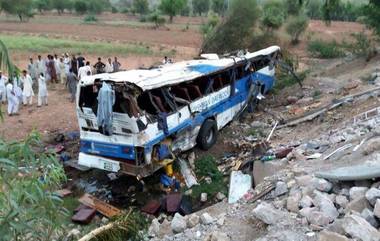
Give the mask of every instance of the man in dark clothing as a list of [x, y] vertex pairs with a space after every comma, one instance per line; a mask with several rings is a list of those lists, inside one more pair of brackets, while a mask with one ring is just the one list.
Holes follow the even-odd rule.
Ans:
[[72, 55], [71, 64], [71, 68], [73, 73], [77, 76], [78, 74], [78, 62], [76, 57], [74, 56], [76, 55]]
[[106, 65], [102, 62], [100, 57], [99, 56], [98, 61], [94, 66], [95, 69], [97, 74], [100, 74], [105, 72], [104, 70]]
[[82, 55], [81, 57], [81, 53], [78, 53], [79, 57], [77, 57], [78, 65], [78, 70], [81, 66], [82, 68], [85, 64], [85, 59]]
[[69, 73], [67, 76], [67, 80], [66, 85], [68, 88], [71, 95], [71, 102], [74, 102], [75, 100], [76, 92], [77, 88], [78, 80], [77, 76], [73, 73], [73, 69], [71, 69], [70, 68]]

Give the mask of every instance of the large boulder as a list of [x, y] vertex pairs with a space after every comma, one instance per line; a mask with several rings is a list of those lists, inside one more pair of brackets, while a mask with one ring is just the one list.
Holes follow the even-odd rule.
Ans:
[[358, 198], [365, 197], [366, 191], [367, 193], [368, 189], [367, 187], [353, 187], [349, 190], [349, 194], [350, 200], [354, 200]]
[[347, 237], [337, 233], [324, 230], [323, 231], [319, 233], [319, 241], [349, 241], [349, 239]]
[[343, 220], [342, 226], [346, 233], [350, 235], [353, 238], [363, 241], [379, 241], [380, 239], [380, 232], [378, 231], [372, 226], [364, 219], [357, 215], [353, 214], [349, 216], [346, 216]]
[[371, 188], [366, 192], [365, 196], [366, 198], [372, 206], [374, 206], [376, 202], [376, 200], [380, 198], [380, 190], [377, 188], [373, 188], [375, 187]]
[[359, 196], [359, 197], [351, 201], [346, 205], [345, 212], [346, 213], [353, 211], [360, 213], [366, 208], [370, 208], [370, 205], [368, 201], [365, 197], [366, 196]]
[[277, 223], [278, 221], [283, 219], [285, 217], [285, 213], [282, 211], [274, 208], [271, 204], [264, 202], [262, 202], [253, 210], [253, 214], [256, 218], [269, 225]]
[[179, 233], [183, 232], [186, 228], [187, 227], [186, 220], [183, 216], [178, 213], [177, 212], [174, 216], [172, 221], [171, 224], [172, 231], [175, 233]]
[[309, 213], [307, 217], [306, 217], [309, 223], [315, 225], [323, 227], [325, 227], [331, 222], [331, 218], [325, 213], [318, 211], [313, 211]]
[[314, 191], [315, 196], [314, 200], [314, 204], [321, 209], [320, 210], [320, 211], [330, 218], [330, 222], [334, 221], [339, 215], [339, 213], [334, 205], [333, 201], [329, 198], [329, 195], [316, 191]]

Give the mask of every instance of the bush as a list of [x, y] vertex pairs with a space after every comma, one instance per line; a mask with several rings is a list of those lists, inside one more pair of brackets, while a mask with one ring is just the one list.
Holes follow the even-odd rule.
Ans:
[[284, 11], [284, 7], [283, 3], [277, 0], [273, 0], [265, 3], [263, 7], [263, 16], [261, 21], [264, 28], [268, 31], [272, 31], [281, 27], [285, 19], [286, 15]]
[[97, 22], [98, 20], [95, 15], [90, 14], [90, 15], [85, 16], [84, 21], [86, 23]]
[[148, 0], [134, 0], [133, 3], [133, 8], [134, 12], [135, 12], [141, 15], [147, 14], [149, 11], [149, 5]]
[[299, 43], [299, 39], [301, 35], [305, 32], [308, 26], [309, 20], [307, 16], [305, 15], [299, 15], [297, 16], [293, 16], [289, 18], [286, 28], [286, 32], [291, 36], [291, 40], [292, 44], [296, 44]]
[[155, 12], [151, 14], [148, 17], [148, 21], [155, 23], [155, 27], [158, 28], [159, 28], [159, 27], [164, 25], [166, 21], [166, 19], [157, 12]]
[[113, 13], [118, 13], [118, 9], [116, 7], [112, 6], [111, 11]]
[[322, 58], [335, 58], [344, 56], [344, 51], [341, 45], [340, 45], [335, 41], [325, 42], [321, 40], [313, 40], [308, 43], [308, 47], [307, 48], [310, 53], [313, 57]]
[[323, 18], [322, 8], [323, 6], [321, 1], [319, 0], [314, 0], [312, 1], [308, 1], [306, 5], [306, 13], [309, 18], [314, 19], [315, 19], [319, 20]]
[[279, 68], [276, 72], [276, 78], [277, 80], [274, 89], [275, 93], [276, 92], [290, 86], [296, 85], [297, 84], [302, 85], [302, 83], [306, 77], [308, 73], [308, 71], [299, 72], [298, 70], [299, 66], [299, 61], [297, 56], [291, 54], [287, 51], [286, 50], [282, 50], [282, 61], [286, 67]]
[[211, 33], [218, 24], [219, 23], [219, 19], [218, 15], [212, 13], [208, 16], [208, 20], [206, 24], [201, 25], [201, 31], [204, 36], [207, 37], [207, 35]]
[[233, 0], [230, 5], [228, 15], [225, 17], [223, 22], [218, 25], [211, 33], [207, 35], [203, 42], [202, 47], [203, 52], [225, 53], [238, 50], [247, 48], [250, 43], [251, 38], [253, 33], [252, 29], [254, 28], [260, 13], [257, 5], [256, 0]]
[[74, 4], [74, 8], [76, 13], [82, 15], [86, 13], [88, 9], [87, 6], [87, 2], [84, 0], [75, 0]]

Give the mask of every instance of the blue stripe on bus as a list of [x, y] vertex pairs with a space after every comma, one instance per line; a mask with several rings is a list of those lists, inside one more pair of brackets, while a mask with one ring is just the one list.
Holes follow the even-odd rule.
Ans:
[[[237, 91], [235, 95], [215, 105], [216, 106], [198, 114], [192, 119], [185, 120], [184, 122], [169, 130], [169, 134], [167, 135], [163, 134], [163, 132], [148, 142], [143, 146], [146, 153], [150, 153], [155, 145], [161, 142], [168, 136], [187, 128], [194, 128], [203, 124], [206, 119], [213, 117], [245, 101], [248, 97], [249, 85], [248, 86], [249, 77], [246, 77], [235, 82], [235, 87]], [[80, 151], [84, 153], [93, 154], [110, 157], [127, 159], [128, 160], [135, 160], [136, 158], [135, 146], [131, 146], [109, 143], [98, 142], [96, 141], [81, 140], [81, 146]], [[255, 82], [259, 82], [265, 85], [265, 92], [269, 91], [274, 86], [274, 77], [259, 73], [254, 73], [251, 79]], [[131, 148], [133, 152], [125, 153], [125, 148]], [[95, 145], [93, 150], [90, 145]], [[102, 148], [96, 148], [98, 147], [104, 147]]]

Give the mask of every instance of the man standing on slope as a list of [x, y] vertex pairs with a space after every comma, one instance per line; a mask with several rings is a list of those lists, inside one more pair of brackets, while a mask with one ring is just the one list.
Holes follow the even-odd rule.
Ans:
[[0, 103], [3, 103], [4, 104], [6, 100], [6, 86], [7, 78], [4, 76], [3, 75], [1, 71], [0, 72]]
[[23, 85], [23, 104], [26, 105], [28, 105], [27, 104], [31, 106], [32, 105], [32, 101], [34, 94], [34, 92], [32, 88], [33, 83], [32, 79], [29, 74], [28, 76], [26, 69], [22, 72], [23, 74], [21, 78], [21, 81]]
[[13, 88], [13, 84], [11, 82], [8, 82], [7, 86], [6, 84], [6, 93], [8, 101], [8, 114], [9, 116], [16, 115], [18, 114], [19, 102], [18, 98], [15, 93]]

